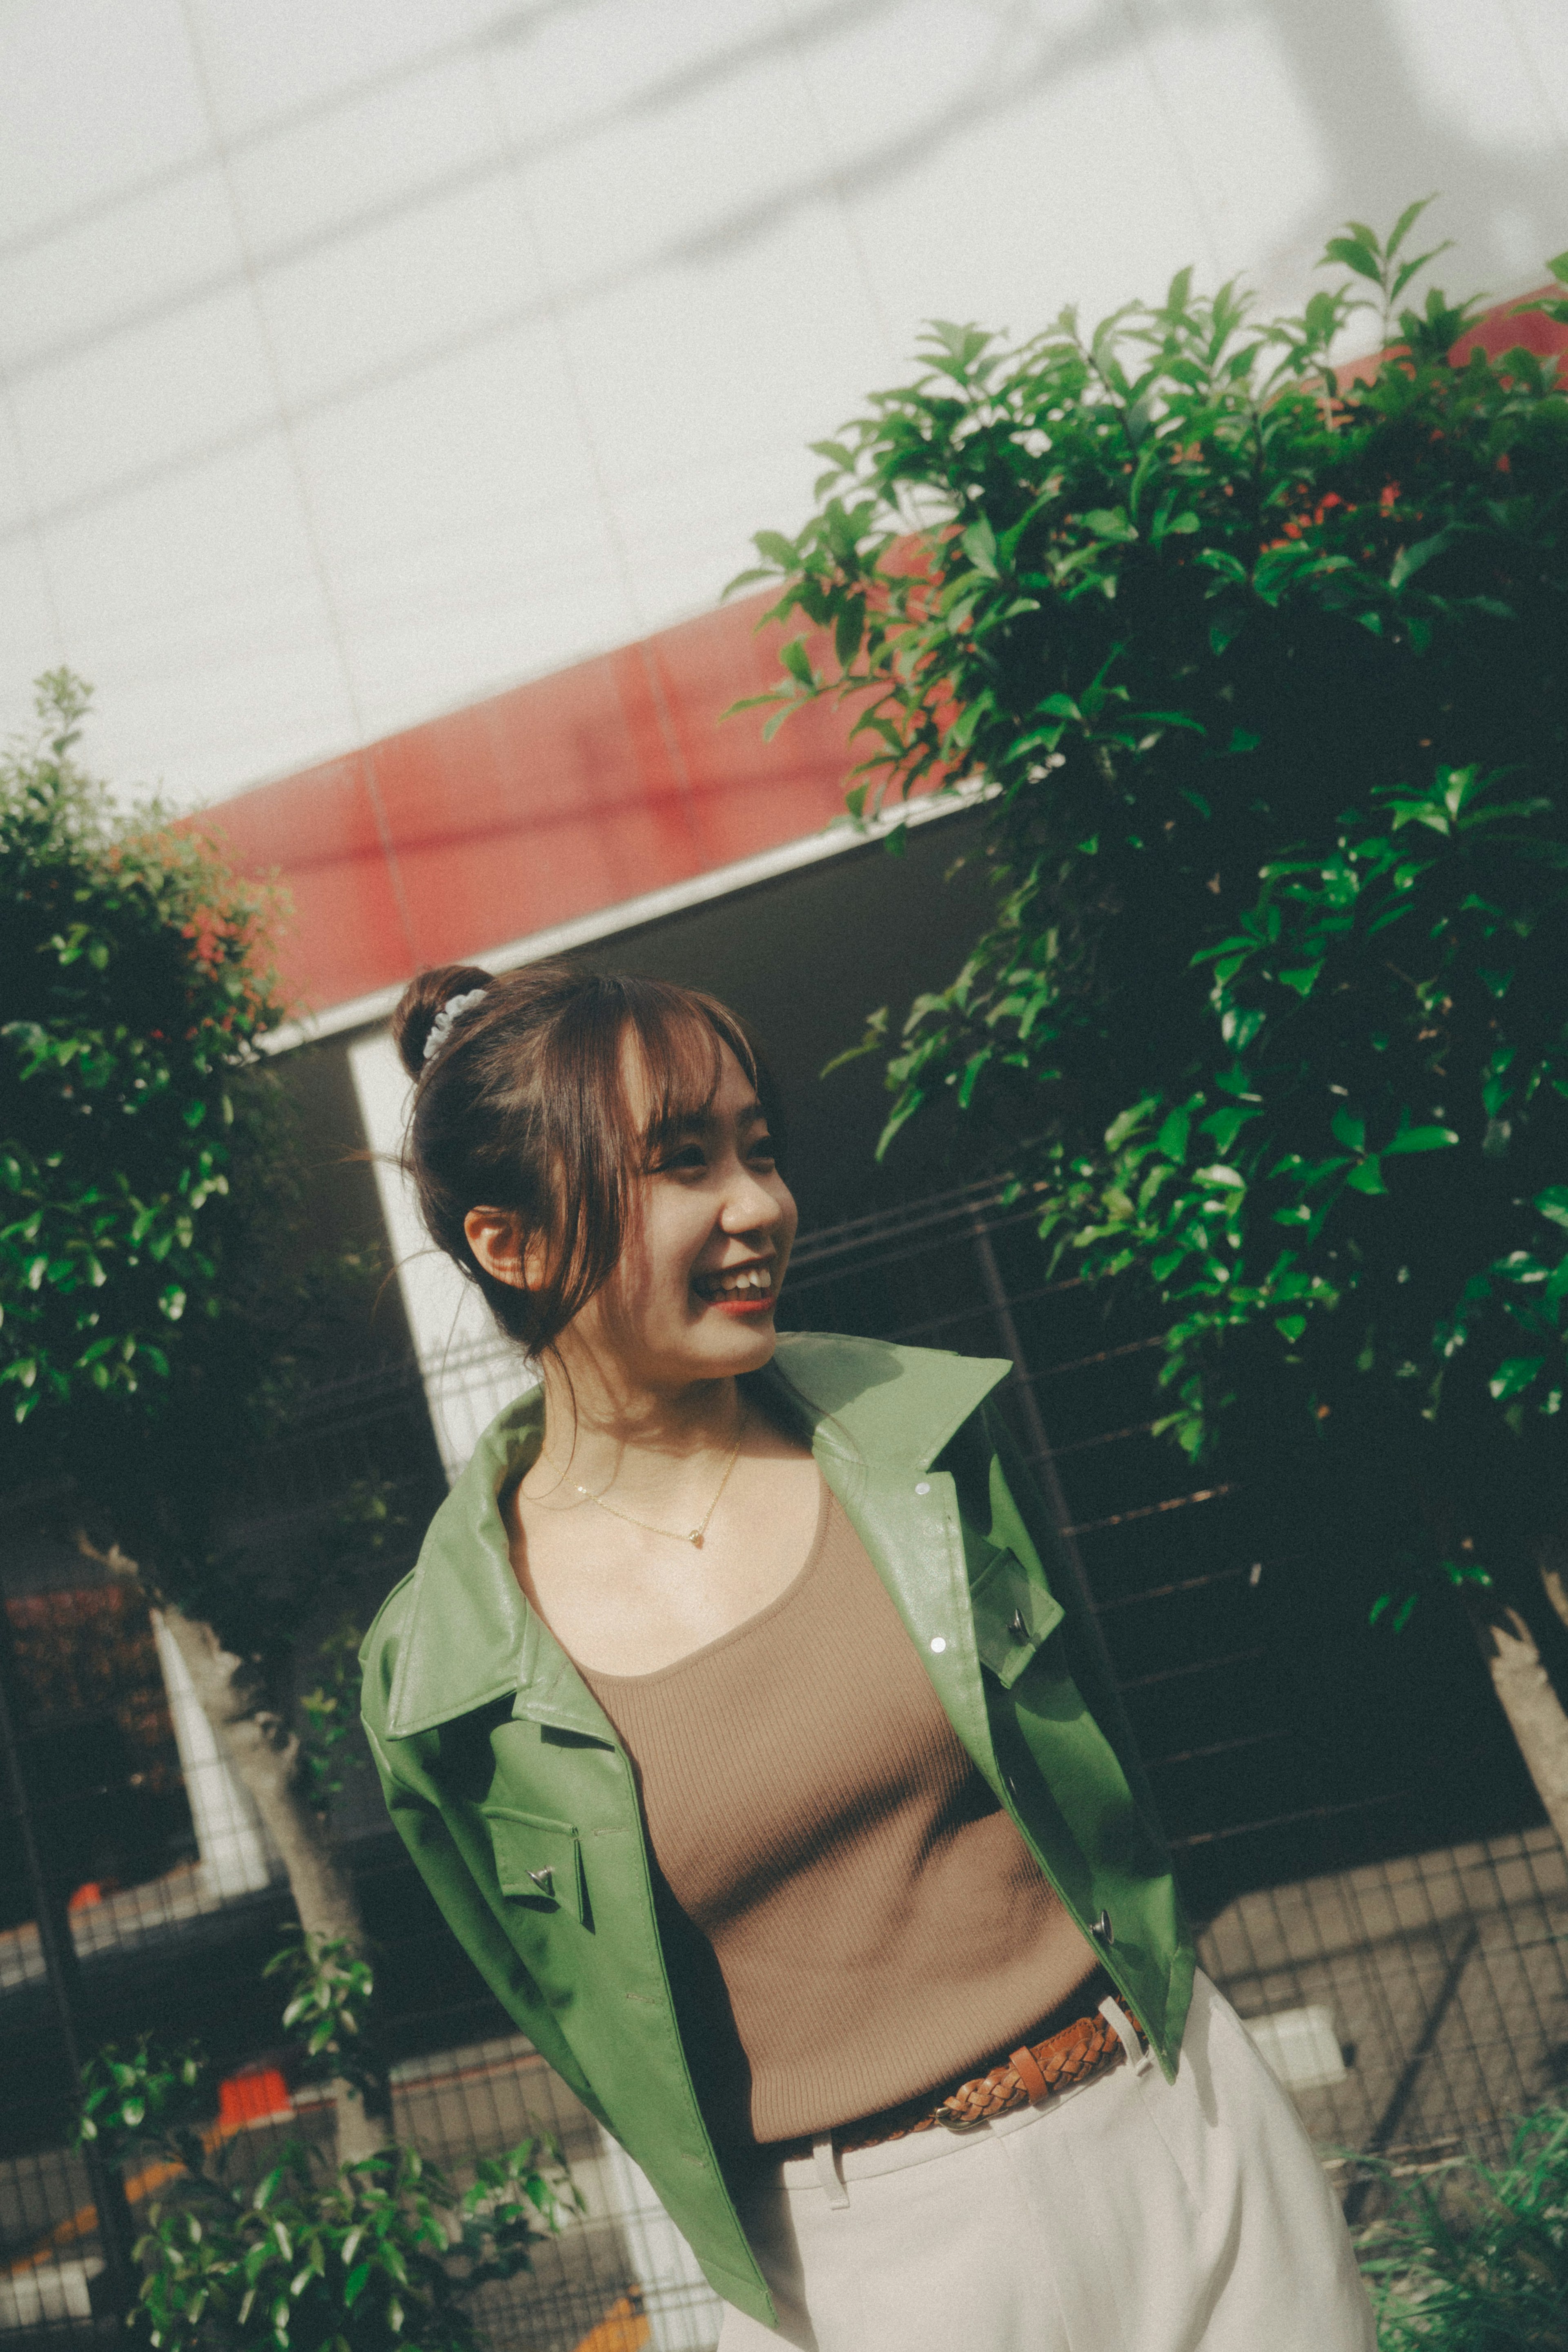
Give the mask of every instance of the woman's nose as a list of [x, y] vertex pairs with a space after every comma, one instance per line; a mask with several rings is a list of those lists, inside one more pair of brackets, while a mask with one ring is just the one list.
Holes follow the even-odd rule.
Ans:
[[721, 1214], [721, 1223], [727, 1232], [739, 1234], [753, 1231], [772, 1231], [782, 1223], [785, 1212], [776, 1188], [762, 1183], [747, 1171], [741, 1169], [728, 1190]]

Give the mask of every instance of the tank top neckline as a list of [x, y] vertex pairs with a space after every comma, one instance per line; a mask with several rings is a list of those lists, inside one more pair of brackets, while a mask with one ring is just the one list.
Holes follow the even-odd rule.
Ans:
[[819, 1497], [816, 1525], [805, 1560], [789, 1582], [773, 1600], [718, 1636], [663, 1666], [640, 1675], [619, 1674], [580, 1665], [578, 1670], [592, 1689], [601, 1685], [620, 1688], [646, 1687], [675, 1676], [689, 1667], [741, 1641], [773, 1620], [799, 1596], [815, 1570], [823, 1550], [832, 1501], [831, 1490], [818, 1471]]

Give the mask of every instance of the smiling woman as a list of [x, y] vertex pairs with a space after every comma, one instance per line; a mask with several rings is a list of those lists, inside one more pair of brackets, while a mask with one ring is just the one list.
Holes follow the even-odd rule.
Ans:
[[728, 2306], [721, 2352], [779, 2339], [803, 2352], [1372, 2352], [1372, 2322], [1324, 2177], [1282, 2094], [1194, 1960], [1138, 1762], [1066, 1580], [1053, 1591], [1055, 1536], [989, 1399], [1008, 1364], [773, 1328], [796, 1225], [766, 1065], [733, 1013], [674, 985], [541, 964], [497, 980], [465, 966], [423, 974], [398, 1008], [399, 1050], [417, 1083], [405, 1154], [428, 1226], [539, 1369], [540, 1386], [493, 1423], [365, 1644], [365, 1719], [390, 1807], [445, 1916], [524, 2032], [643, 2168]]

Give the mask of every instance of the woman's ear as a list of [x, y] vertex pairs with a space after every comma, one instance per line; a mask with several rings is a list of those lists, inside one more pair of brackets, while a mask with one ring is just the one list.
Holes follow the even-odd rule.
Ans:
[[529, 1261], [537, 1251], [525, 1248], [521, 1222], [516, 1211], [478, 1206], [467, 1213], [463, 1223], [465, 1237], [477, 1263], [489, 1276], [514, 1288], [531, 1287]]

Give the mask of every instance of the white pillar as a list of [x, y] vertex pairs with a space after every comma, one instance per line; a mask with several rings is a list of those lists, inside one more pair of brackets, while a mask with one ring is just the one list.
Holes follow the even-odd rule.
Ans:
[[503, 1408], [538, 1382], [520, 1350], [498, 1331], [479, 1292], [432, 1243], [421, 1222], [414, 1196], [398, 1164], [412, 1088], [388, 1031], [356, 1043], [349, 1051], [350, 1067], [373, 1166], [382, 1213], [438, 1446], [450, 1481], [462, 1470], [484, 1430]]
[[267, 1887], [275, 1875], [256, 1808], [221, 1749], [216, 1732], [200, 1703], [183, 1657], [157, 1609], [151, 1615], [206, 1889], [221, 1900]]
[[693, 2252], [663, 2208], [644, 2173], [609, 2135], [601, 2132], [605, 2181], [611, 2196], [611, 2209], [640, 2289], [649, 2329], [649, 2352], [713, 2352], [724, 2306], [704, 2276]]

